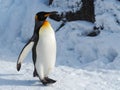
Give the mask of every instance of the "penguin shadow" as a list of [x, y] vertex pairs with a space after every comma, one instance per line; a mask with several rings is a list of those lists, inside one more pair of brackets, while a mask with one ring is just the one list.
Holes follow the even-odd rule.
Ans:
[[[43, 86], [40, 82], [39, 80], [22, 80], [16, 79], [18, 78], [13, 79], [14, 76], [18, 76], [21, 77], [21, 74], [0, 74], [0, 86]], [[9, 77], [12, 76], [12, 78], [6, 78]]]

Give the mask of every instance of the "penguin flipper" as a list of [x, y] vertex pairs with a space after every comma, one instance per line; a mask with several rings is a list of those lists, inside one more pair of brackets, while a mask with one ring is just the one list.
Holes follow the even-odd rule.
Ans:
[[17, 71], [19, 71], [20, 70], [22, 61], [23, 61], [29, 52], [32, 48], [34, 44], [34, 42], [33, 41], [29, 41], [24, 47], [21, 52], [17, 61]]
[[21, 67], [21, 63], [17, 64], [17, 71], [19, 71]]

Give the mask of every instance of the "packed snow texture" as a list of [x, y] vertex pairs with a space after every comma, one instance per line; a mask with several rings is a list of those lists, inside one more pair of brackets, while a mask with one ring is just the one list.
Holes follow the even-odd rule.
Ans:
[[53, 0], [53, 4], [51, 6], [53, 7], [60, 12], [65, 12], [70, 11], [74, 12], [80, 9], [82, 4], [81, 0], [66, 0], [68, 1], [64, 0]]
[[[52, 5], [48, 7], [48, 0], [34, 0], [36, 1], [30, 0], [0, 0], [0, 48], [0, 90], [22, 90], [20, 89], [29, 90], [85, 90], [120, 90], [120, 41], [120, 1], [116, 0], [95, 0], [95, 8], [96, 20], [95, 24], [98, 26], [103, 26], [104, 28], [98, 36], [94, 37], [89, 37], [85, 35], [91, 31], [92, 31], [94, 25], [92, 23], [84, 21], [79, 21], [67, 22], [65, 26], [64, 26], [56, 33], [57, 45], [57, 58], [56, 67], [54, 71], [49, 76], [57, 80], [56, 84], [45, 87], [40, 83], [38, 78], [33, 78], [32, 76], [33, 70], [33, 66], [32, 62], [31, 53], [26, 58], [24, 61], [20, 72], [17, 72], [16, 67], [16, 62], [20, 52], [24, 46], [33, 34], [34, 26], [34, 17], [37, 12], [42, 11], [52, 11], [56, 10], [60, 12], [67, 10], [73, 10], [73, 11], [78, 9], [77, 5], [71, 9], [71, 6], [80, 0], [54, 0]], [[55, 31], [62, 22], [57, 22], [52, 20], [48, 18]], [[81, 5], [82, 3], [78, 4]], [[71, 2], [74, 1], [74, 3]]]

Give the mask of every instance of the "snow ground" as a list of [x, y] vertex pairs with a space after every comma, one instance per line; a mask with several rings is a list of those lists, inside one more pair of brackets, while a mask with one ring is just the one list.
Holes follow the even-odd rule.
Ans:
[[[18, 73], [15, 68], [16, 63], [14, 62], [7, 62], [3, 60], [1, 60], [0, 71], [0, 90], [22, 90], [20, 89], [29, 90], [80, 90], [78, 89], [83, 90], [119, 90], [120, 80], [120, 71], [114, 70], [102, 70], [100, 69], [91, 71], [79, 69], [75, 69], [67, 66], [57, 66], [54, 72], [56, 72], [50, 75], [50, 76], [57, 80], [57, 81], [58, 82], [53, 85], [47, 86], [43, 86], [39, 81], [37, 78], [33, 78], [32, 75], [33, 65], [30, 63], [24, 63], [21, 71]], [[9, 63], [9, 68], [8, 66]]]
[[[41, 11], [51, 11], [56, 10], [60, 12], [62, 11], [69, 10], [73, 3], [70, 3], [71, 0], [61, 0], [61, 2], [59, 0], [55, 0], [54, 4], [50, 6], [46, 5], [47, 0], [37, 0], [33, 2], [33, 0], [0, 0], [0, 43], [0, 90], [22, 90], [20, 89], [29, 90], [120, 90], [120, 41], [120, 2], [116, 0], [95, 0], [96, 25], [100, 26], [101, 25], [105, 27], [98, 36], [94, 37], [88, 37], [84, 35], [92, 30], [93, 24], [89, 23], [85, 21], [81, 21], [67, 22], [65, 26], [61, 28], [57, 33], [56, 31], [57, 45], [58, 48], [57, 53], [57, 61], [55, 70], [51, 73], [51, 77], [57, 80], [56, 84], [45, 87], [40, 83], [38, 78], [33, 78], [32, 76], [33, 70], [33, 66], [31, 58], [31, 52], [28, 56], [23, 63], [22, 67], [20, 72], [17, 72], [16, 68], [16, 64], [17, 58], [21, 50], [25, 44], [31, 36], [33, 32], [34, 24], [34, 16], [36, 12]], [[58, 22], [48, 19], [51, 23], [54, 29], [57, 29], [61, 22]], [[70, 9], [73, 10], [77, 10], [78, 8], [76, 6]], [[74, 3], [78, 2], [78, 0], [74, 0]], [[63, 7], [61, 6], [63, 2], [64, 1]], [[66, 8], [65, 10], [62, 8]]]

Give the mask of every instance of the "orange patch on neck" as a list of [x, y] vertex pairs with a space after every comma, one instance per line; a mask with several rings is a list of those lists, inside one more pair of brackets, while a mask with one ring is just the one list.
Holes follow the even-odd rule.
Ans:
[[51, 25], [50, 24], [47, 20], [43, 22], [43, 26], [47, 27], [47, 26]]
[[40, 29], [40, 33], [41, 33], [46, 30], [51, 30], [51, 26], [49, 22], [46, 20], [45, 22], [44, 20], [42, 27]]

